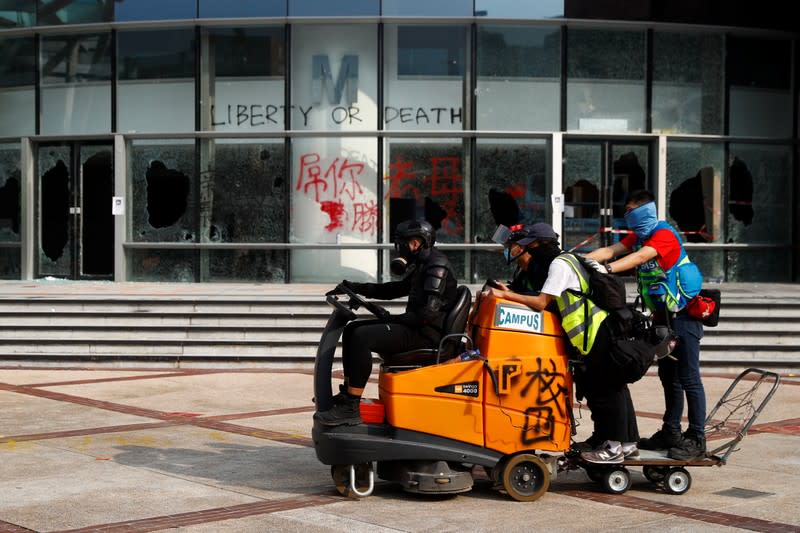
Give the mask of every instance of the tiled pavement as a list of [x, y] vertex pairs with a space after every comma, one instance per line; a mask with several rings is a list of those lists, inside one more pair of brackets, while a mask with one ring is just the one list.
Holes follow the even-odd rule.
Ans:
[[[800, 408], [800, 378], [784, 369], [780, 387], [726, 466], [689, 468], [694, 482], [687, 494], [676, 496], [660, 492], [634, 468], [632, 489], [622, 495], [606, 494], [581, 471], [560, 473], [547, 494], [535, 502], [520, 503], [492, 490], [486, 480], [479, 480], [471, 492], [454, 497], [434, 498], [415, 496], [386, 483], [378, 483], [373, 495], [360, 501], [341, 498], [333, 487], [328, 468], [317, 461], [310, 441], [312, 376], [310, 369], [200, 369], [18, 368], [0, 368], [0, 532], [117, 532], [178, 531], [182, 532], [347, 531], [605, 531], [616, 529], [639, 531], [800, 531]], [[632, 387], [642, 436], [660, 427], [661, 387], [652, 372]], [[703, 375], [710, 407], [717, 401], [741, 368], [707, 370]], [[580, 422], [578, 440], [587, 437], [588, 410], [575, 409]], [[377, 396], [376, 385], [370, 384], [366, 396]]]

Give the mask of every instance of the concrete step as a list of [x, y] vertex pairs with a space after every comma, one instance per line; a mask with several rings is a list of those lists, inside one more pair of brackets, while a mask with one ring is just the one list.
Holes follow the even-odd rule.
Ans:
[[194, 326], [184, 327], [140, 326], [110, 327], [93, 325], [81, 328], [54, 326], [47, 327], [27, 326], [0, 329], [0, 341], [28, 340], [32, 342], [55, 341], [68, 342], [91, 341], [99, 343], [109, 343], [121, 341], [174, 342], [190, 341], [238, 343], [263, 342], [292, 342], [303, 341], [307, 343], [319, 338], [322, 332], [322, 327], [290, 327], [270, 326], [246, 328], [238, 327]]
[[288, 341], [284, 340], [241, 343], [225, 340], [203, 341], [146, 341], [140, 340], [99, 342], [83, 339], [70, 342], [44, 340], [36, 342], [18, 342], [12, 341], [4, 342], [3, 355], [38, 354], [47, 354], [55, 356], [74, 356], [81, 358], [99, 355], [116, 356], [122, 358], [135, 357], [139, 355], [213, 356], [218, 357], [263, 357], [289, 355], [313, 361], [317, 345], [304, 341]]
[[[167, 362], [206, 361], [210, 364], [262, 363], [301, 364], [313, 362], [318, 342], [331, 310], [324, 297], [327, 286], [204, 285], [148, 284], [115, 286], [111, 284], [0, 284], [0, 366], [5, 361], [29, 364], [51, 361], [65, 362], [86, 361], [132, 364], [138, 362]], [[701, 360], [704, 365], [738, 364], [800, 366], [800, 286], [789, 285], [761, 287], [722, 284], [723, 306], [719, 327], [706, 329], [701, 346]], [[401, 312], [405, 305], [404, 299], [381, 304], [395, 314]], [[629, 284], [629, 298], [633, 301], [635, 288]], [[470, 286], [474, 295], [481, 286]], [[364, 317], [371, 316], [367, 311], [359, 310]]]

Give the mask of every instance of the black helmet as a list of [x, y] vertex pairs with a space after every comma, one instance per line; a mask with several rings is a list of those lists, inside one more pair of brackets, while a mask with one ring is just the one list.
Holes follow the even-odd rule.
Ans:
[[395, 235], [395, 247], [399, 249], [399, 243], [406, 242], [411, 238], [417, 237], [421, 239], [422, 243], [422, 249], [428, 249], [433, 247], [435, 242], [435, 231], [431, 224], [423, 219], [418, 220], [409, 220], [399, 223], [396, 228]]

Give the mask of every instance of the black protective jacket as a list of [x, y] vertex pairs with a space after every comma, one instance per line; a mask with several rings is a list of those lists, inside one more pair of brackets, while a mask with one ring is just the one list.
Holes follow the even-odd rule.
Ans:
[[441, 251], [434, 248], [421, 251], [414, 262], [410, 265], [406, 274], [401, 280], [383, 283], [350, 283], [353, 290], [371, 299], [388, 300], [408, 296], [406, 309], [403, 314], [390, 316], [388, 322], [400, 323], [415, 328], [419, 328], [430, 337], [437, 338], [441, 336], [445, 317], [455, 304], [457, 296], [457, 282], [448, 259]]

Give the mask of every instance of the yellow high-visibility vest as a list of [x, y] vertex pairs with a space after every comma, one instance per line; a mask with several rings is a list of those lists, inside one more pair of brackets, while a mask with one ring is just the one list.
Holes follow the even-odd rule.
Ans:
[[[567, 289], [559, 296], [555, 298], [561, 315], [562, 326], [571, 343], [582, 355], [586, 355], [591, 350], [601, 323], [605, 320], [609, 313], [596, 305], [586, 296], [576, 294]], [[564, 253], [555, 258], [567, 262], [578, 275], [582, 294], [588, 293], [589, 285], [587, 274], [573, 254]]]

